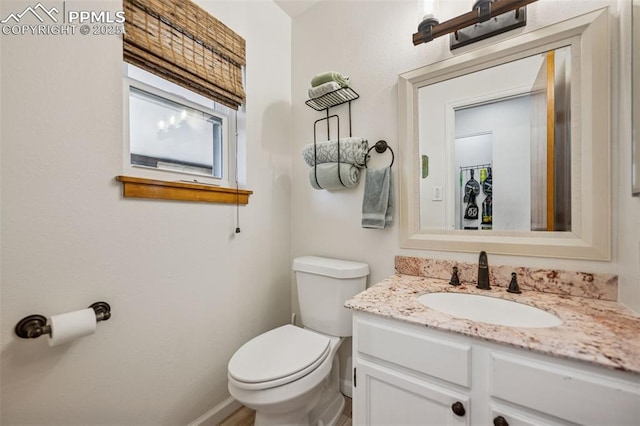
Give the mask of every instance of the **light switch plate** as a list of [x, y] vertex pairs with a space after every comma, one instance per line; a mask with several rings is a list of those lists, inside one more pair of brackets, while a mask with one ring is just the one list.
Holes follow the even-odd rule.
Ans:
[[442, 191], [442, 187], [440, 186], [435, 186], [433, 189], [432, 201], [441, 201], [443, 200]]

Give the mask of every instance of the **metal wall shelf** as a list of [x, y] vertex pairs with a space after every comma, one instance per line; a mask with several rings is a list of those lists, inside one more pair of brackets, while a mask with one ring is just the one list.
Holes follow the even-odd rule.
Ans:
[[322, 188], [318, 182], [316, 156], [316, 146], [318, 141], [317, 124], [326, 120], [327, 140], [331, 140], [330, 121], [331, 117], [336, 119], [337, 147], [338, 156], [337, 159], [338, 167], [337, 171], [339, 180], [343, 187], [346, 187], [340, 174], [340, 121], [338, 115], [330, 115], [330, 108], [343, 104], [348, 103], [348, 115], [349, 137], [352, 137], [351, 116], [351, 101], [359, 98], [359, 95], [352, 89], [348, 87], [344, 87], [325, 94], [318, 97], [307, 100], [305, 104], [317, 111], [325, 111], [327, 117], [314, 121], [314, 163], [313, 165], [315, 180], [318, 187]]
[[319, 97], [307, 100], [305, 103], [310, 107], [317, 111], [321, 111], [332, 107], [346, 103], [359, 98], [359, 95], [352, 89], [348, 87], [344, 88], [341, 88], [323, 95]]

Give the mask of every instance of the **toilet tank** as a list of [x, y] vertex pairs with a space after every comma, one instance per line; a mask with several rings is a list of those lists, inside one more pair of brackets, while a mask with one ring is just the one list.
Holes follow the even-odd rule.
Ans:
[[351, 312], [343, 306], [345, 302], [366, 289], [366, 278], [370, 270], [366, 263], [312, 256], [294, 258], [293, 267], [296, 277], [301, 324], [310, 329], [329, 335], [342, 337], [352, 335], [352, 321]]

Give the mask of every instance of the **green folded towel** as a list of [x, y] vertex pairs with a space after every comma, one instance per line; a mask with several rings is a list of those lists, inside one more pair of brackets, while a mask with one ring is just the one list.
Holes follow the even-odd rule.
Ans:
[[311, 86], [316, 87], [322, 84], [333, 81], [337, 82], [341, 87], [349, 87], [349, 77], [342, 74], [338, 72], [332, 71], [321, 73], [314, 76], [311, 81]]

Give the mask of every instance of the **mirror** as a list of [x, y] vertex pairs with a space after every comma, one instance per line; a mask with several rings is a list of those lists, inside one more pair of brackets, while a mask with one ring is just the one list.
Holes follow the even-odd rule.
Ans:
[[634, 195], [640, 195], [640, 0], [633, 0], [632, 7], [632, 85], [633, 137], [632, 144], [633, 148], [632, 159], [632, 190]]
[[418, 119], [419, 151], [421, 158], [438, 158], [428, 172], [422, 170], [420, 182], [420, 229], [449, 229], [519, 231], [571, 231], [571, 152], [570, 139], [571, 51], [569, 45], [424, 86], [418, 89]]
[[610, 195], [609, 102], [609, 37], [607, 9], [603, 9], [511, 38], [399, 75], [399, 100], [401, 155], [401, 245], [405, 248], [477, 252], [484, 250], [495, 253], [606, 260], [610, 258]]

